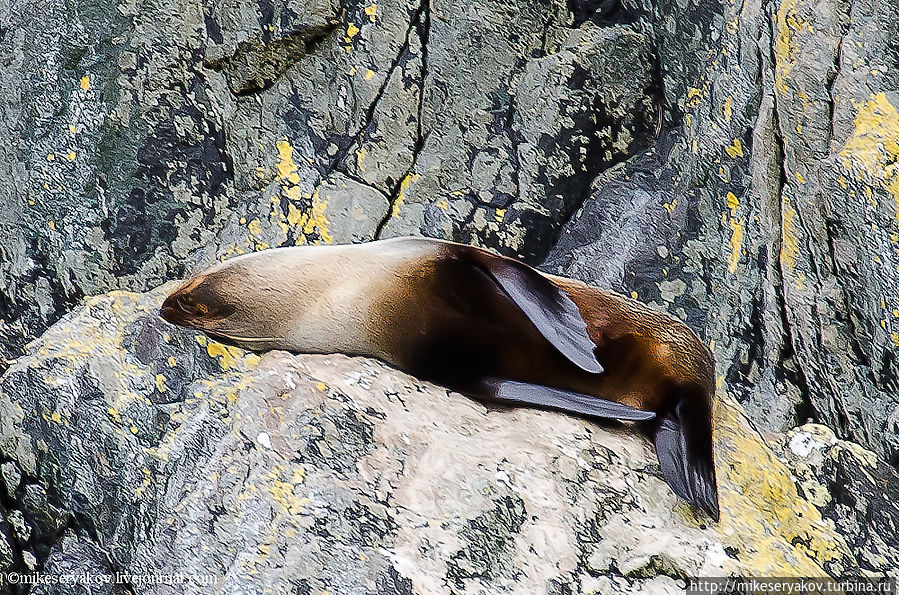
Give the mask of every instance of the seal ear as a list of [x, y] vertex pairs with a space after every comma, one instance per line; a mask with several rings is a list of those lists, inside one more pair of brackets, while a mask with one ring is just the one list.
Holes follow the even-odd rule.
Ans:
[[594, 354], [595, 344], [587, 333], [587, 326], [578, 308], [563, 290], [531, 267], [516, 261], [475, 250], [470, 250], [466, 253], [474, 260], [476, 265], [493, 279], [503, 291], [525, 314], [545, 338], [569, 360], [587, 372], [600, 373], [604, 371]]
[[676, 494], [691, 504], [705, 510], [715, 521], [719, 521], [719, 513], [709, 408], [705, 403], [690, 395], [679, 397], [670, 411], [660, 420], [654, 432], [654, 441], [663, 476], [668, 484]]

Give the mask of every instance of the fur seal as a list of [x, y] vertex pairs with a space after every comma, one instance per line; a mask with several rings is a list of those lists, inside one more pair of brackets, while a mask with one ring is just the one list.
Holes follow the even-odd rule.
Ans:
[[362, 244], [277, 248], [230, 259], [186, 281], [166, 298], [159, 314], [173, 324], [199, 329], [218, 340], [252, 350], [283, 349], [296, 352], [342, 353], [375, 357], [420, 378], [433, 381], [478, 399], [561, 410], [591, 417], [637, 421], [654, 442], [664, 478], [676, 494], [719, 519], [712, 441], [711, 410], [715, 388], [712, 353], [682, 321], [613, 292], [540, 272], [520, 262], [467, 245], [424, 238], [405, 237]]

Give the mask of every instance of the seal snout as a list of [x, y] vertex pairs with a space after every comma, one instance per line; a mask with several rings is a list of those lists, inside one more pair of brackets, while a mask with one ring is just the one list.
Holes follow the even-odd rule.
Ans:
[[190, 327], [197, 327], [203, 323], [226, 318], [235, 312], [235, 307], [230, 304], [217, 288], [215, 281], [200, 276], [173, 291], [164, 301], [158, 314], [165, 320], [173, 324]]
[[179, 296], [180, 292], [176, 290], [165, 299], [159, 311], [159, 315], [166, 321], [179, 326], [189, 326], [190, 315], [182, 306], [182, 301]]

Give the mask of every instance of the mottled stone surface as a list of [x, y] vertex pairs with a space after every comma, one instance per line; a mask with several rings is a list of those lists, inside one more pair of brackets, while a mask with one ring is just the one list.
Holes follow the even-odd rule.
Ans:
[[[309, 577], [331, 577], [351, 558], [358, 573], [343, 578], [357, 592], [426, 592], [433, 588], [475, 592], [524, 585], [549, 593], [630, 590], [678, 592], [678, 578], [714, 562], [729, 573], [810, 562], [832, 573], [896, 568], [896, 469], [899, 462], [899, 181], [898, 7], [873, 0], [598, 1], [244, 1], [17, 0], [0, 5], [0, 369], [7, 407], [0, 419], [0, 568], [25, 571], [46, 564], [103, 568], [98, 552], [108, 551], [116, 569], [156, 569], [135, 544], [190, 544], [193, 566], [246, 569], [250, 560], [303, 556]], [[333, 510], [308, 544], [342, 543], [344, 548], [301, 551], [259, 542], [272, 521], [234, 504], [244, 480], [210, 487], [204, 463], [249, 470], [268, 449], [224, 439], [235, 428], [213, 418], [233, 405], [211, 387], [266, 396], [279, 388], [255, 374], [290, 366], [313, 376], [332, 369], [325, 392], [350, 395], [333, 403], [300, 382], [290, 398], [296, 411], [372, 407], [402, 426], [400, 411], [343, 387], [343, 375], [357, 374], [442, 396], [377, 364], [272, 355], [251, 369], [236, 359], [240, 382], [219, 366], [238, 356], [166, 329], [148, 313], [139, 324], [121, 295], [87, 315], [95, 327], [59, 326], [16, 364], [26, 345], [89, 296], [119, 289], [146, 291], [224, 257], [283, 244], [363, 241], [406, 233], [432, 235], [485, 246], [636, 297], [678, 315], [707, 340], [716, 356], [725, 424], [722, 503], [732, 511], [713, 536], [687, 523], [713, 544], [719, 537], [726, 558], [674, 542], [671, 552], [618, 541], [635, 510], [612, 502], [655, 474], [623, 463], [621, 478], [554, 506], [579, 518], [565, 530], [533, 529], [536, 503], [523, 494], [531, 480], [560, 491], [561, 471], [520, 461], [523, 479], [451, 513], [409, 521], [363, 484], [316, 483]], [[585, 470], [608, 457], [582, 454], [613, 439], [578, 421], [564, 450]], [[475, 494], [504, 463], [489, 459], [457, 471]], [[821, 426], [834, 434], [805, 456], [783, 445]], [[818, 516], [839, 539], [808, 537], [794, 514]], [[149, 452], [177, 433], [181, 463], [163, 463]], [[400, 540], [400, 526], [425, 545], [399, 559], [385, 555]], [[774, 458], [760, 441], [745, 443], [743, 411], [784, 459]], [[181, 500], [211, 511], [205, 524], [192, 524], [175, 509]], [[483, 421], [507, 414], [556, 427], [559, 417], [481, 410]], [[203, 554], [232, 530], [240, 535], [233, 552]], [[670, 526], [682, 530], [677, 504], [656, 502], [648, 515], [675, 510]], [[767, 539], [742, 550], [728, 541], [736, 534]], [[571, 546], [552, 573], [540, 553], [560, 551]], [[648, 458], [643, 441], [612, 433]], [[290, 587], [300, 593], [322, 587], [318, 578]], [[422, 461], [407, 453], [379, 469]], [[230, 457], [207, 450], [223, 443], [238, 449]], [[184, 523], [164, 533], [165, 515]], [[308, 460], [285, 461], [291, 474]], [[426, 569], [412, 578], [409, 559]], [[252, 476], [257, 491], [271, 478]], [[435, 448], [423, 426], [420, 443]]]
[[778, 444], [786, 455], [785, 460], [797, 478], [801, 494], [821, 510], [823, 517], [833, 522], [838, 531], [846, 537], [847, 543], [864, 566], [886, 570], [899, 568], [899, 477], [890, 466], [877, 459], [875, 453], [856, 444], [838, 439], [828, 427], [817, 424], [807, 424], [789, 431]]
[[[142, 577], [136, 578], [126, 573], [116, 572], [105, 553], [99, 546], [88, 539], [80, 537], [71, 531], [67, 531], [61, 538], [43, 566], [41, 576], [52, 577], [55, 582], [38, 584], [29, 591], [33, 595], [51, 595], [62, 593], [69, 595], [124, 595], [137, 592], [153, 592], [153, 588], [141, 583]], [[160, 580], [170, 580], [167, 576]]]
[[17, 2], [0, 8], [0, 202], [0, 338], [0, 357], [9, 358], [85, 296], [115, 289], [145, 290], [219, 258], [266, 247], [309, 242], [351, 242], [408, 233], [433, 235], [487, 246], [536, 261], [544, 256], [564, 219], [581, 204], [593, 175], [650, 144], [658, 102], [650, 36], [632, 27], [575, 23], [565, 1], [409, 2], [405, 0], [282, 2], [91, 2]]
[[765, 3], [643, 3], [642, 18], [652, 22], [661, 67], [666, 106], [664, 131], [657, 145], [596, 177], [590, 197], [568, 224], [543, 267], [547, 270], [598, 282], [675, 312], [702, 333], [712, 346], [724, 384], [761, 427], [781, 432], [811, 419], [833, 427], [840, 437], [862, 443], [895, 468], [899, 451], [899, 379], [896, 356], [899, 351], [899, 193], [894, 162], [899, 156], [899, 72], [894, 44], [897, 22], [896, 7], [872, 2], [809, 2], [785, 0]]
[[[78, 565], [126, 575], [213, 577], [221, 593], [321, 591], [348, 593], [604, 592], [609, 591], [678, 592], [687, 577], [698, 575], [844, 575], [895, 568], [896, 543], [870, 541], [860, 556], [846, 537], [858, 538], [857, 508], [848, 514], [819, 500], [766, 445], [735, 401], [723, 393], [716, 407], [716, 440], [722, 519], [715, 525], [677, 499], [662, 480], [651, 444], [624, 425], [605, 426], [553, 412], [490, 407], [396, 371], [374, 360], [336, 355], [251, 354], [207, 340], [203, 335], [168, 325], [155, 312], [169, 285], [149, 294], [116, 293], [96, 298], [52, 327], [0, 380], [0, 447], [28, 482], [41, 482], [73, 516], [71, 532], [55, 545], [45, 566], [52, 571]], [[212, 587], [197, 580], [174, 585], [138, 586], [137, 593], [204, 593]], [[885, 511], [881, 518], [892, 523], [895, 494], [866, 489], [866, 506]], [[838, 472], [839, 465], [827, 467], [815, 478]], [[865, 453], [860, 447], [841, 442], [848, 451]]]

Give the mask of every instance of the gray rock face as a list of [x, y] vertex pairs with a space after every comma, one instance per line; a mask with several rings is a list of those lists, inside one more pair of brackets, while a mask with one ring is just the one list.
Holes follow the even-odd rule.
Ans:
[[[468, 42], [479, 48], [460, 65], [460, 54], [468, 39], [456, 37], [451, 48], [432, 43], [428, 53], [431, 69], [425, 85], [424, 123], [429, 133], [422, 152], [394, 204], [393, 216], [385, 225], [385, 235], [421, 233], [489, 246], [532, 260], [543, 258], [561, 223], [584, 198], [584, 189], [599, 170], [623, 159], [648, 142], [654, 119], [649, 38], [626, 27], [599, 28], [590, 25], [572, 30], [547, 25], [540, 35], [540, 26], [522, 22], [519, 31], [507, 41], [503, 29], [485, 22], [475, 30], [479, 40]], [[485, 80], [473, 74], [499, 60], [509, 74]], [[520, 19], [539, 5], [522, 3]], [[558, 23], [559, 15], [540, 15], [540, 20]], [[498, 48], [508, 48], [509, 56], [490, 55]], [[480, 105], [474, 105], [459, 97], [478, 98]], [[454, 24], [465, 17], [447, 15]], [[458, 96], [442, 89], [460, 89]], [[464, 3], [455, 10], [468, 11]]]
[[[813, 576], [887, 571], [898, 552], [896, 543], [871, 539], [886, 527], [874, 526], [867, 538], [856, 532], [857, 511], [845, 515], [793, 483], [792, 472], [764, 443], [729, 396], [723, 394], [716, 411], [717, 445], [722, 520], [711, 524], [677, 499], [662, 480], [651, 445], [626, 426], [605, 426], [553, 412], [489, 407], [366, 359], [273, 352], [259, 356], [211, 342], [203, 336], [164, 323], [155, 312], [167, 288], [148, 294], [116, 293], [87, 300], [85, 307], [55, 324], [0, 380], [0, 446], [23, 477], [42, 482], [74, 516], [72, 528], [48, 555], [46, 573], [80, 566], [98, 574], [133, 577], [126, 583], [137, 593], [255, 593], [259, 592], [426, 593], [638, 591], [680, 593], [687, 577], [698, 575], [788, 573]], [[887, 512], [897, 492], [866, 491], [869, 505]], [[187, 577], [176, 584], [148, 583], [150, 577]], [[862, 557], [846, 542], [846, 534], [866, 544]], [[858, 446], [842, 442], [846, 451], [874, 458]]]
[[598, 282], [675, 311], [703, 333], [713, 346], [722, 380], [762, 427], [780, 431], [812, 418], [836, 429], [840, 436], [862, 443], [895, 466], [899, 450], [897, 353], [899, 349], [899, 259], [896, 190], [892, 167], [898, 134], [895, 52], [885, 50], [896, 29], [894, 7], [880, 11], [870, 2], [782, 2], [762, 4], [690, 4], [642, 8], [652, 16], [666, 96], [666, 131], [656, 146], [595, 178], [590, 198], [567, 226], [543, 268]]
[[115, 288], [144, 290], [215, 259], [266, 247], [308, 242], [351, 242], [408, 233], [424, 234], [488, 246], [535, 261], [544, 256], [561, 223], [579, 205], [594, 174], [647, 145], [656, 116], [650, 37], [629, 27], [598, 27], [589, 21], [573, 29], [566, 3], [496, 2], [246, 2], [237, 0], [207, 5], [200, 3], [22, 3], [0, 9], [2, 93], [0, 175], [0, 281], [5, 289], [0, 305], [1, 357], [9, 358], [83, 297]]
[[[179, 564], [219, 576], [226, 592], [239, 592], [248, 575], [253, 588], [340, 592], [613, 591], [675, 592], [691, 572], [881, 572], [896, 568], [896, 471], [899, 454], [899, 233], [898, 7], [869, 0], [700, 1], [364, 1], [20, 1], [0, 6], [0, 374], [0, 570], [85, 567], [143, 574]], [[575, 421], [469, 407], [377, 364], [271, 355], [259, 361], [166, 327], [150, 313], [159, 294], [96, 299], [26, 350], [26, 345], [90, 296], [117, 290], [145, 291], [226, 257], [274, 246], [366, 240], [419, 233], [481, 245], [631, 295], [678, 315], [707, 340], [716, 356], [721, 394], [722, 509], [731, 513], [718, 529], [704, 529], [657, 487], [644, 442]], [[549, 446], [502, 433], [534, 462], [494, 441], [483, 454], [448, 464], [452, 453], [480, 452], [497, 415], [512, 415], [525, 436], [563, 435]], [[440, 429], [422, 407], [411, 417], [404, 404], [423, 394], [449, 412]], [[825, 435], [835, 433], [803, 456], [789, 447], [796, 435]], [[744, 409], [779, 454], [747, 436]], [[410, 473], [428, 465], [451, 469], [456, 480]], [[412, 500], [415, 494], [453, 494], [447, 506]], [[637, 525], [663, 540], [649, 545], [626, 529]], [[377, 388], [371, 395], [352, 384], [357, 375]], [[189, 559], [151, 555], [152, 550], [189, 553]], [[249, 574], [255, 563], [272, 570], [267, 578]], [[276, 529], [306, 538], [278, 541]], [[765, 536], [743, 547], [734, 536]], [[284, 369], [297, 387], [277, 384]]]
[[899, 504], [894, 497], [881, 499], [880, 494], [899, 494], [899, 480], [892, 468], [877, 459], [876, 455], [854, 443], [839, 440], [829, 428], [816, 424], [807, 424], [787, 432], [781, 442], [786, 461], [799, 481], [800, 491], [822, 511], [822, 515], [834, 523], [864, 566], [899, 569], [899, 533], [894, 529], [899, 527]]
[[[136, 578], [125, 573], [117, 573], [107, 558], [105, 552], [90, 540], [79, 537], [72, 532], [66, 532], [59, 541], [43, 566], [43, 575], [57, 579], [54, 583], [37, 584], [29, 591], [35, 595], [51, 595], [60, 592], [73, 595], [123, 595], [133, 592], [152, 592], [152, 584], [149, 590], [145, 584], [141, 583], [141, 578]], [[79, 577], [86, 577], [81, 580], [75, 580]]]

